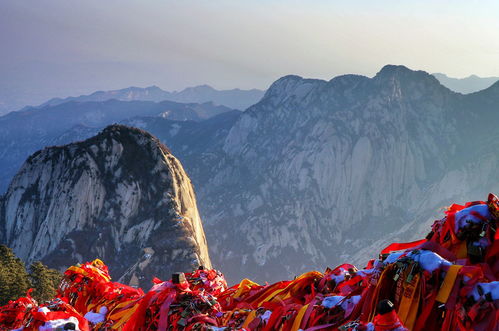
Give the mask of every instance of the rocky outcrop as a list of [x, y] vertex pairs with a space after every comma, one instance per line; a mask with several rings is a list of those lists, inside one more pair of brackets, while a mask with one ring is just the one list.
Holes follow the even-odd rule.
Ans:
[[63, 146], [47, 148], [30, 156], [12, 181], [2, 203], [1, 226], [3, 241], [14, 250], [19, 257], [28, 262], [42, 260], [52, 267], [60, 268], [97, 257], [104, 259], [114, 270], [113, 278], [148, 288], [151, 277], [167, 278], [174, 271], [189, 271], [200, 265], [211, 266], [202, 223], [197, 209], [195, 194], [190, 180], [179, 161], [156, 138], [141, 130], [113, 124], [96, 136], [84, 141]]

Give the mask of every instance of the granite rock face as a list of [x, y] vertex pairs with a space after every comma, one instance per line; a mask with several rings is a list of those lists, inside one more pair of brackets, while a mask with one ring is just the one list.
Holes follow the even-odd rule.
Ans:
[[[499, 191], [499, 130], [499, 83], [479, 93], [464, 95], [452, 92], [427, 73], [400, 66], [386, 66], [373, 78], [351, 75], [337, 77], [329, 81], [304, 79], [297, 76], [285, 76], [273, 84], [259, 103], [251, 107], [238, 118], [225, 136], [216, 158], [209, 166], [212, 176], [207, 179], [192, 177], [198, 188], [201, 213], [204, 217], [213, 262], [221, 266], [228, 277], [235, 280], [245, 275], [261, 281], [293, 276], [312, 268], [321, 269], [347, 261], [363, 264], [373, 251], [379, 251], [385, 243], [415, 239], [424, 236], [433, 215], [437, 216], [441, 208], [453, 202], [484, 199], [489, 191]], [[198, 174], [199, 161], [185, 164], [191, 173]]]
[[115, 279], [149, 288], [152, 277], [167, 278], [175, 271], [190, 271], [200, 265], [211, 266], [203, 227], [197, 208], [195, 194], [190, 180], [179, 161], [156, 138], [141, 130], [119, 125], [108, 126], [96, 136], [81, 142], [58, 147], [50, 147], [31, 155], [14, 178], [2, 200], [1, 227], [3, 241], [14, 250], [17, 255], [27, 262], [42, 260], [52, 267], [60, 268], [99, 257], [109, 265]]

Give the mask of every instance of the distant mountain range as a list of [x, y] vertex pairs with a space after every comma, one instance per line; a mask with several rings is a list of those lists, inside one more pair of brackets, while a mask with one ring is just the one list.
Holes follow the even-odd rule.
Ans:
[[453, 78], [441, 73], [434, 73], [433, 75], [439, 80], [441, 84], [456, 92], [466, 94], [476, 92], [485, 89], [489, 87], [496, 82], [499, 81], [499, 77], [479, 77], [475, 75], [470, 76], [465, 78]]
[[79, 102], [96, 101], [105, 101], [113, 99], [123, 101], [148, 101], [159, 102], [167, 100], [182, 103], [202, 103], [211, 102], [217, 105], [225, 106], [233, 109], [244, 110], [248, 107], [258, 102], [264, 96], [264, 91], [256, 89], [246, 90], [237, 89], [225, 90], [217, 90], [207, 85], [201, 85], [194, 87], [190, 87], [178, 92], [177, 91], [171, 92], [166, 91], [156, 86], [152, 86], [144, 88], [136, 87], [131, 87], [118, 90], [104, 91], [98, 91], [88, 95], [83, 95], [78, 97], [58, 98], [54, 98], [40, 105], [37, 108], [49, 106], [53, 106], [71, 101]]
[[[76, 101], [80, 102], [89, 101], [104, 101], [112, 99], [123, 101], [153, 101], [158, 102], [166, 100], [184, 103], [199, 103], [212, 102], [218, 105], [222, 105], [234, 109], [243, 110], [256, 103], [263, 97], [265, 91], [257, 89], [243, 90], [237, 88], [228, 90], [217, 90], [208, 85], [201, 85], [193, 87], [189, 87], [179, 91], [168, 92], [156, 86], [151, 86], [143, 88], [139, 87], [130, 87], [118, 90], [98, 91], [88, 95], [83, 95], [76, 97], [58, 98], [54, 98], [37, 106], [25, 106], [32, 103], [29, 98], [27, 99], [20, 96], [15, 96], [15, 90], [5, 91], [0, 94], [0, 115], [12, 111], [20, 109], [23, 107], [28, 108], [35, 107], [37, 108], [49, 105], [55, 105], [70, 101]], [[475, 75], [460, 79], [448, 77], [447, 75], [440, 73], [432, 74], [445, 86], [454, 91], [466, 94], [482, 90], [492, 85], [499, 77], [487, 77], [483, 78]], [[41, 96], [32, 96], [32, 98], [39, 100]]]
[[183, 164], [196, 189], [199, 210], [204, 221], [212, 263], [223, 270], [231, 282], [246, 277], [270, 281], [289, 277], [310, 269], [320, 269], [347, 260], [361, 263], [388, 242], [409, 240], [420, 237], [440, 208], [452, 202], [482, 199], [486, 191], [499, 192], [499, 132], [499, 81], [482, 91], [465, 95], [451, 91], [430, 74], [400, 66], [388, 65], [372, 78], [356, 75], [339, 76], [328, 81], [286, 76], [273, 83], [259, 102], [244, 111], [226, 111], [205, 119], [182, 121], [160, 116], [162, 111], [155, 102], [139, 111], [129, 111], [135, 102], [118, 101], [67, 103], [0, 118], [0, 167], [4, 187], [26, 156], [43, 146], [81, 140], [95, 135], [100, 128], [114, 121], [141, 128], [158, 137]]
[[[5, 191], [6, 187], [25, 159], [32, 153], [46, 146], [65, 144], [73, 141], [75, 137], [64, 133], [72, 128], [81, 132], [95, 133], [108, 125], [139, 116], [151, 116], [179, 121], [200, 121], [225, 112], [234, 111], [229, 108], [208, 103], [199, 104], [195, 103], [186, 104], [167, 101], [163, 101], [158, 103], [150, 101], [120, 101], [113, 99], [105, 101], [87, 101], [83, 102], [73, 101], [52, 105], [46, 105], [39, 108], [28, 108], [24, 110], [10, 113], [0, 118], [0, 192]], [[89, 138], [85, 134], [82, 139]]]
[[102, 91], [98, 91], [88, 95], [83, 95], [76, 97], [58, 98], [54, 98], [37, 106], [28, 106], [33, 104], [33, 100], [39, 100], [41, 96], [35, 95], [31, 96], [17, 95], [15, 89], [12, 89], [0, 92], [0, 115], [5, 114], [11, 111], [16, 111], [20, 109], [37, 108], [64, 103], [70, 101], [84, 102], [87, 101], [104, 101], [112, 99], [123, 101], [150, 101], [159, 102], [167, 100], [183, 103], [201, 103], [212, 102], [217, 105], [222, 105], [234, 109], [243, 110], [259, 101], [263, 96], [265, 91], [256, 89], [244, 90], [239, 89], [223, 90], [218, 90], [206, 85], [185, 88], [180, 91], [168, 92], [156, 86], [150, 86], [145, 88], [137, 87], [130, 87], [118, 90]]
[[[156, 86], [151, 86], [143, 88], [139, 87], [131, 87], [115, 90], [103, 91], [99, 91], [86, 95], [82, 95], [77, 97], [55, 98], [49, 100], [37, 106], [26, 106], [34, 104], [33, 100], [40, 100], [41, 96], [35, 94], [26, 96], [22, 95], [16, 95], [16, 89], [12, 88], [0, 92], [0, 115], [27, 107], [41, 107], [49, 105], [55, 105], [70, 101], [103, 101], [114, 99], [125, 101], [130, 101], [134, 100], [143, 101], [153, 101], [158, 102], [166, 100], [184, 103], [199, 103], [212, 102], [218, 105], [222, 105], [234, 109], [243, 110], [256, 103], [262, 98], [265, 92], [264, 90], [254, 89], [244, 90], [240, 89], [220, 90], [215, 89], [208, 85], [201, 85], [193, 87], [189, 87], [179, 91], [168, 92]], [[454, 91], [465, 94], [482, 90], [490, 86], [499, 79], [499, 77], [486, 77], [484, 78], [473, 75], [461, 79], [449, 77], [441, 72], [432, 74], [445, 86]]]

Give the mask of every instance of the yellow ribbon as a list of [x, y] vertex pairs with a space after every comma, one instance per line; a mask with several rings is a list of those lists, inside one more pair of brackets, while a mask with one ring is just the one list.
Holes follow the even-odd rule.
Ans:
[[448, 270], [444, 280], [441, 286], [437, 295], [436, 300], [437, 301], [441, 303], [446, 303], [451, 292], [460, 269], [463, 267], [459, 265], [451, 265]]

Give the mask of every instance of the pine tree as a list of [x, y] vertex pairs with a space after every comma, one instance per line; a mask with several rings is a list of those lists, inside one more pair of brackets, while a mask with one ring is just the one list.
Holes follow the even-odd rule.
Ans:
[[24, 263], [18, 258], [14, 254], [11, 249], [3, 245], [0, 245], [0, 305], [4, 305], [10, 300], [15, 300], [24, 295], [25, 297], [27, 290], [31, 287]]
[[32, 263], [30, 267], [30, 273], [29, 275], [33, 289], [33, 297], [39, 302], [43, 302], [48, 301], [55, 297], [57, 289], [60, 283], [62, 276], [57, 270], [51, 269], [44, 265], [39, 261]]

